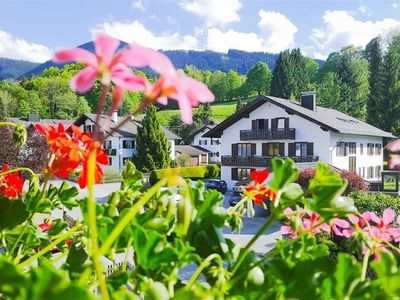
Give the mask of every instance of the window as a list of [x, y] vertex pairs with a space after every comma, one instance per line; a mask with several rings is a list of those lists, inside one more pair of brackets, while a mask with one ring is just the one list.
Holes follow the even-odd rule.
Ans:
[[257, 119], [256, 122], [256, 129], [259, 130], [263, 130], [268, 129], [268, 120], [266, 119]]
[[362, 177], [365, 178], [365, 167], [363, 167], [362, 170]]
[[308, 156], [307, 155], [307, 143], [295, 143], [295, 156], [300, 157]]
[[356, 172], [356, 157], [349, 157], [349, 171], [354, 172]]
[[219, 145], [220, 143], [220, 141], [219, 140], [215, 140], [211, 139], [211, 145]]
[[363, 155], [363, 145], [364, 144], [360, 143], [360, 155]]
[[199, 145], [207, 145], [207, 140], [199, 140]]
[[103, 143], [103, 148], [106, 149], [110, 149], [112, 148], [112, 144], [111, 140], [105, 140]]
[[244, 180], [242, 179], [248, 178], [250, 177], [250, 173], [252, 169], [246, 168], [238, 168], [237, 171], [237, 180]]
[[370, 179], [374, 177], [374, 167], [371, 166], [367, 168], [367, 179]]
[[381, 176], [381, 166], [376, 166], [375, 169], [375, 176], [376, 178], [380, 178]]
[[113, 161], [112, 157], [108, 157], [109, 164], [107, 165], [111, 166]]
[[280, 129], [284, 129], [285, 127], [285, 118], [278, 118], [276, 119], [277, 121], [277, 128]]
[[93, 132], [94, 130], [94, 125], [84, 125], [83, 128], [83, 132]]
[[123, 140], [122, 144], [122, 148], [127, 149], [133, 149], [135, 146], [135, 142], [132, 140]]
[[339, 156], [347, 156], [347, 153], [348, 143], [342, 142], [338, 142], [336, 145], [336, 155]]
[[253, 146], [250, 144], [237, 144], [238, 148], [238, 156], [252, 156], [251, 146]]
[[382, 149], [382, 145], [378, 143], [376, 144], [375, 145], [375, 155], [381, 155]]
[[280, 154], [280, 143], [268, 143], [267, 154], [269, 156], [279, 156]]
[[360, 166], [358, 169], [358, 175], [361, 176], [362, 176], [362, 169]]
[[349, 154], [356, 154], [356, 143], [354, 142], [349, 142]]
[[373, 155], [374, 153], [374, 144], [372, 143], [367, 143], [367, 155]]

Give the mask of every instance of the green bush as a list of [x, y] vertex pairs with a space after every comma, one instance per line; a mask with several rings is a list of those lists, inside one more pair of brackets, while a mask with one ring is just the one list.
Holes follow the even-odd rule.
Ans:
[[[204, 166], [198, 166], [184, 167], [172, 168], [177, 171], [178, 171], [181, 177], [183, 178], [196, 179], [200, 179], [212, 177], [217, 177], [221, 171], [217, 165], [206, 165]], [[149, 182], [153, 185], [160, 179], [166, 176], [167, 169], [161, 169], [159, 170], [155, 170], [150, 173]]]
[[378, 215], [382, 215], [383, 211], [387, 208], [393, 209], [396, 213], [396, 215], [400, 215], [400, 200], [397, 196], [393, 196], [381, 193], [372, 193], [358, 192], [354, 192], [349, 195], [354, 201], [354, 203], [360, 213], [367, 211], [375, 212]]

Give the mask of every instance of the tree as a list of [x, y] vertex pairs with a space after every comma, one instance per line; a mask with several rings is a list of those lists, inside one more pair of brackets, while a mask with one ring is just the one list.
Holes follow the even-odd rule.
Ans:
[[291, 51], [285, 50], [279, 54], [273, 73], [271, 85], [271, 95], [274, 96], [289, 99], [299, 99], [302, 92], [307, 91], [309, 82], [305, 59], [298, 48]]
[[242, 98], [238, 98], [236, 104], [236, 112], [237, 112], [243, 108], [244, 106], [245, 108], [245, 105], [241, 99]]
[[324, 107], [336, 109], [340, 111], [346, 110], [344, 109], [345, 104], [342, 97], [342, 92], [343, 85], [337, 73], [332, 72], [328, 72], [324, 77], [321, 82], [317, 87], [317, 100], [318, 104]]
[[5, 107], [2, 99], [0, 96], [0, 121], [6, 120], [5, 119], [6, 115], [5, 114]]
[[366, 47], [366, 56], [369, 62], [369, 94], [367, 102], [367, 122], [382, 129], [382, 124], [385, 113], [382, 109], [383, 95], [383, 84], [382, 80], [383, 74], [383, 56], [379, 38], [374, 38]]
[[226, 74], [220, 71], [215, 71], [212, 75], [210, 79], [209, 87], [211, 91], [214, 95], [217, 103], [218, 102], [225, 101], [227, 97], [228, 90], [228, 86], [226, 78]]
[[309, 82], [316, 82], [319, 69], [319, 64], [314, 60], [310, 58], [306, 57], [305, 58], [306, 70], [308, 77]]
[[231, 70], [226, 73], [227, 88], [227, 97], [230, 101], [238, 97], [238, 91], [240, 87], [244, 82], [244, 78], [241, 76], [236, 72], [232, 70]]
[[211, 105], [208, 103], [207, 103], [199, 106], [194, 115], [194, 119], [204, 125], [210, 124], [212, 122], [211, 118], [212, 116], [212, 112]]
[[248, 70], [246, 82], [247, 86], [250, 90], [255, 92], [259, 95], [264, 94], [268, 94], [270, 90], [272, 73], [268, 67], [268, 65], [262, 62], [257, 62], [253, 67]]
[[135, 157], [135, 163], [141, 172], [149, 172], [158, 169], [163, 169], [169, 167], [171, 162], [170, 149], [170, 144], [160, 124], [156, 113], [156, 109], [154, 105], [150, 105], [146, 110], [145, 115], [142, 121], [142, 126], [138, 128], [137, 141], [136, 139], [137, 147], [137, 157]]
[[192, 124], [188, 125], [182, 122], [181, 117], [178, 113], [177, 115], [173, 115], [168, 122], [168, 128], [174, 132], [182, 138], [183, 143], [187, 144], [191, 142], [189, 138], [192, 134], [203, 126], [204, 125], [195, 118], [194, 119]]

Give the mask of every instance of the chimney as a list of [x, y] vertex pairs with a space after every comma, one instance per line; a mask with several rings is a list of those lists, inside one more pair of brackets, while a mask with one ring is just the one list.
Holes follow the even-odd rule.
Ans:
[[114, 111], [112, 114], [112, 117], [111, 118], [114, 123], [118, 123], [118, 111]]
[[303, 107], [311, 110], [314, 111], [316, 110], [316, 91], [307, 91], [301, 93], [301, 106]]

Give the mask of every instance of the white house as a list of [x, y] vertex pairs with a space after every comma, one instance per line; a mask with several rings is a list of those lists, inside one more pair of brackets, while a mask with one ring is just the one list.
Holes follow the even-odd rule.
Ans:
[[[133, 156], [137, 154], [136, 143], [136, 139], [138, 128], [141, 127], [141, 123], [135, 119], [131, 119], [104, 141], [103, 148], [108, 156], [109, 160], [109, 165], [102, 168], [106, 172], [112, 172], [119, 173], [127, 160], [131, 160]], [[82, 114], [73, 124], [77, 126], [84, 132], [94, 132], [96, 114]], [[175, 141], [181, 138], [166, 128], [162, 128], [170, 144], [171, 158], [175, 160]], [[107, 128], [112, 128], [117, 126], [123, 119], [118, 117], [115, 112]], [[102, 115], [99, 122], [103, 125], [106, 120], [107, 116]]]
[[219, 138], [221, 142], [221, 178], [227, 182], [229, 188], [232, 188], [237, 181], [248, 177], [251, 170], [270, 168], [272, 158], [276, 156], [292, 158], [296, 163], [307, 163], [311, 165], [319, 161], [327, 163], [339, 169], [358, 172], [365, 179], [369, 181], [377, 181], [383, 168], [383, 138], [394, 138], [393, 135], [336, 110], [316, 106], [316, 97], [315, 92], [307, 92], [302, 94], [301, 103], [269, 96], [260, 96], [242, 109], [203, 135], [208, 138]]
[[193, 146], [199, 146], [209, 151], [209, 157], [208, 161], [211, 163], [220, 163], [221, 159], [221, 145], [220, 138], [208, 137], [204, 137], [204, 134], [208, 133], [211, 129], [215, 127], [215, 125], [206, 125], [201, 128], [195, 132], [188, 138], [191, 142], [192, 147]]

